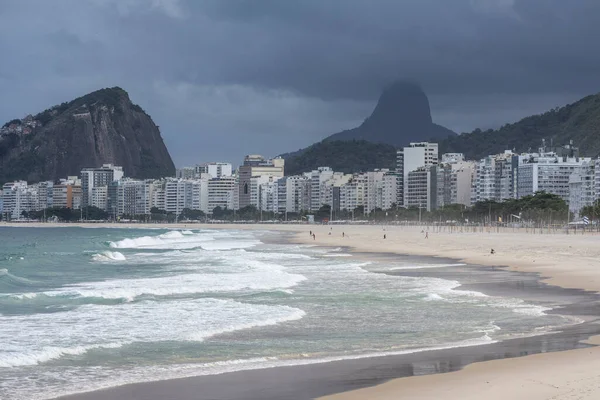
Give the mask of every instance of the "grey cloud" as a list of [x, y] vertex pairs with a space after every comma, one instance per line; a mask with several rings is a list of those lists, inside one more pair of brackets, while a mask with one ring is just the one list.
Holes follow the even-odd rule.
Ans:
[[154, 117], [178, 166], [217, 157], [236, 162], [247, 152], [263, 152], [271, 155], [305, 146], [334, 132], [357, 125], [371, 111], [382, 87], [394, 79], [408, 79], [420, 82], [430, 97], [434, 120], [458, 131], [469, 131], [477, 127], [494, 127], [598, 91], [600, 84], [600, 54], [595, 50], [600, 31], [600, 3], [596, 0], [314, 0], [292, 1], [266, 0], [117, 0], [57, 1], [28, 0], [0, 3], [0, 54], [4, 54], [0, 67], [0, 119], [6, 120], [45, 108], [101, 87], [120, 85]]

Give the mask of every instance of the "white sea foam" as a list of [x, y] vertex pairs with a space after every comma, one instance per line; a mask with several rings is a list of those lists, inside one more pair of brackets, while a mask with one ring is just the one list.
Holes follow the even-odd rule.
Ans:
[[324, 257], [328, 257], [332, 258], [337, 257], [352, 257], [352, 255], [347, 253], [336, 253], [332, 254], [326, 254], [322, 256]]
[[530, 304], [521, 299], [489, 296], [480, 292], [455, 289], [460, 286], [460, 282], [433, 278], [427, 281], [422, 282], [429, 282], [428, 288], [430, 292], [426, 294], [426, 300], [431, 301], [442, 301], [452, 303], [470, 303], [477, 306], [486, 307], [505, 308], [519, 314], [538, 317], [545, 316], [547, 311], [552, 310], [552, 308], [538, 305]]
[[126, 258], [123, 254], [119, 252], [107, 251], [103, 251], [103, 252], [96, 254], [95, 253], [92, 257], [93, 260], [101, 262], [114, 261], [124, 261], [127, 259]]
[[145, 236], [133, 238], [127, 238], [114, 242], [112, 241], [108, 243], [111, 248], [129, 249], [133, 249], [137, 248], [141, 249], [145, 248], [156, 249], [179, 249], [194, 248], [199, 246], [203, 243], [214, 240], [214, 235], [202, 234], [185, 234], [179, 231], [171, 231], [155, 236]]
[[0, 348], [0, 367], [8, 367], [32, 365], [67, 356], [80, 356], [93, 349], [117, 348], [130, 343], [141, 342], [176, 341], [201, 341], [216, 335], [239, 330], [271, 325], [300, 319], [306, 314], [302, 310], [286, 306], [272, 306], [242, 303], [231, 300], [206, 299], [164, 302], [148, 302], [128, 303], [109, 307], [94, 305], [85, 305], [69, 312], [11, 316], [0, 316], [0, 337], [10, 338], [8, 342]]
[[41, 293], [48, 296], [67, 296], [114, 299], [125, 299], [132, 302], [136, 297], [144, 295], [163, 296], [202, 293], [229, 292], [248, 290], [262, 290], [285, 289], [295, 286], [306, 279], [304, 275], [288, 273], [283, 267], [254, 260], [237, 260], [244, 268], [236, 267], [235, 273], [191, 273], [152, 278], [122, 279], [83, 283], [66, 286], [60, 289]]

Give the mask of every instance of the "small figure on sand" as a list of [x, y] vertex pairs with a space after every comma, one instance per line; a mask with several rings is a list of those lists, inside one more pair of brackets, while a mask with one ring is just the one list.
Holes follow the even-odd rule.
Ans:
[[345, 232], [342, 232], [342, 236], [344, 239], [345, 235]]
[[327, 234], [331, 236], [331, 231]]
[[492, 247], [490, 254], [495, 254], [495, 251]]
[[386, 234], [384, 234], [383, 237], [384, 241], [386, 238]]
[[312, 237], [313, 235], [313, 240], [316, 240], [316, 236], [313, 232]]
[[428, 231], [426, 231], [425, 234], [425, 239], [428, 239]]
[[309, 232], [309, 236], [313, 236], [313, 234], [312, 230], [310, 231]]

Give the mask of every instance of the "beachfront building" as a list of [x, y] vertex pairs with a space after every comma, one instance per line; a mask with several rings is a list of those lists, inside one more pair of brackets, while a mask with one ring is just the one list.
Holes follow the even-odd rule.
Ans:
[[165, 181], [165, 211], [179, 215], [184, 209], [199, 210], [201, 206], [200, 202], [201, 196], [201, 184], [199, 180], [187, 180], [170, 178]]
[[410, 143], [409, 146], [397, 151], [397, 169], [399, 182], [398, 183], [398, 200], [400, 204], [408, 208], [408, 175], [411, 171], [415, 171], [422, 167], [430, 167], [438, 164], [438, 143], [420, 142], [418, 143]]
[[350, 180], [344, 185], [340, 187], [340, 210], [352, 211], [359, 207], [365, 207], [366, 203], [365, 199], [367, 190], [367, 184], [368, 184], [366, 175], [362, 174], [354, 174]]
[[126, 178], [111, 182], [107, 188], [107, 204], [106, 209], [113, 218], [125, 216], [146, 215], [150, 213], [150, 205], [147, 184], [143, 181]]
[[368, 214], [377, 209], [384, 209], [383, 201], [384, 177], [390, 171], [386, 169], [378, 170], [366, 172], [365, 203], [365, 213]]
[[81, 181], [76, 177], [69, 177], [66, 179], [62, 179], [58, 184], [54, 184], [52, 189], [53, 203], [53, 207], [62, 208], [80, 209], [82, 205], [83, 191], [82, 192]]
[[437, 200], [436, 205], [438, 208], [453, 204], [461, 204], [467, 206], [471, 206], [471, 200], [473, 183], [476, 167], [476, 163], [471, 161], [464, 161], [464, 156], [460, 153], [442, 154], [442, 161], [437, 168]]
[[309, 190], [311, 181], [310, 177], [306, 175], [296, 175], [294, 176], [287, 176], [278, 180], [277, 182], [278, 186], [277, 190], [278, 196], [278, 213], [284, 213], [288, 212], [299, 213], [310, 208], [310, 190]]
[[309, 191], [310, 203], [309, 210], [314, 212], [319, 210], [323, 205], [328, 204], [324, 198], [327, 197], [326, 193], [321, 193], [325, 191], [325, 182], [329, 181], [334, 175], [334, 171], [329, 167], [320, 167], [316, 170], [314, 170], [309, 173], [310, 181]]
[[[206, 213], [212, 213], [217, 206], [223, 209], [236, 210], [235, 197], [237, 182], [236, 178], [232, 176], [222, 176], [206, 180], [206, 188], [207, 186], [206, 201], [203, 195], [204, 192], [201, 188], [202, 205], [200, 209]], [[207, 207], [203, 207], [205, 203]]]
[[215, 162], [209, 162], [198, 165], [195, 167], [197, 176], [199, 177], [203, 174], [208, 174], [212, 178], [230, 177], [233, 176], [233, 169], [231, 163]]
[[472, 203], [490, 200], [500, 202], [516, 197], [516, 174], [519, 163], [519, 157], [514, 154], [511, 150], [506, 150], [503, 154], [490, 155], [477, 162], [475, 166], [471, 202]]
[[420, 167], [415, 170], [408, 173], [405, 188], [406, 208], [415, 207], [429, 211], [434, 210], [437, 206], [437, 170], [436, 166], [431, 166], [427, 167]]
[[569, 178], [569, 211], [578, 217], [581, 210], [584, 207], [592, 205], [596, 199], [596, 192], [595, 183], [596, 173], [595, 169], [596, 163], [592, 161], [593, 162], [585, 162], [576, 168]]
[[381, 185], [381, 198], [379, 208], [386, 210], [390, 209], [398, 205], [398, 199], [397, 195], [398, 191], [399, 174], [395, 172], [390, 171], [386, 171], [383, 176], [383, 179]]
[[53, 206], [53, 189], [54, 183], [51, 181], [44, 181], [29, 186], [36, 190], [36, 198], [37, 200], [33, 206], [35, 210], [42, 210]]
[[82, 202], [83, 206], [90, 205], [90, 200], [92, 195], [92, 191], [94, 187], [108, 186], [111, 182], [119, 180], [125, 175], [122, 167], [111, 164], [104, 164], [99, 168], [84, 168], [81, 172]]
[[148, 186], [149, 206], [151, 210], [154, 208], [165, 211], [165, 180], [147, 180]]
[[108, 186], [99, 186], [92, 188], [91, 196], [89, 200], [89, 205], [95, 207], [99, 208], [105, 211], [109, 210], [108, 209]]
[[267, 160], [263, 157], [259, 155], [247, 155], [244, 160], [243, 165], [239, 167], [238, 173], [239, 205], [239, 209], [251, 205], [257, 206], [258, 202], [258, 188], [254, 193], [254, 199], [252, 191], [252, 178], [264, 176], [269, 177], [280, 178], [284, 176], [284, 170], [285, 160], [279, 157], [271, 160]]
[[187, 180], [194, 179], [198, 176], [196, 167], [183, 167], [181, 168], [177, 168], [176, 171], [176, 175], [175, 177], [179, 179], [185, 179]]
[[28, 190], [28, 185], [26, 181], [17, 181], [13, 182], [9, 182], [4, 184], [2, 188], [3, 208], [3, 219], [21, 219], [23, 211], [32, 211], [33, 209], [31, 197], [31, 191]]
[[528, 155], [521, 160], [518, 168], [517, 191], [517, 199], [532, 194], [538, 191], [542, 191], [560, 196], [564, 200], [568, 202], [570, 197], [569, 193], [570, 179], [571, 175], [575, 172], [585, 163], [589, 163], [592, 159], [580, 157], [562, 157], [552, 152], [550, 153], [536, 153]]

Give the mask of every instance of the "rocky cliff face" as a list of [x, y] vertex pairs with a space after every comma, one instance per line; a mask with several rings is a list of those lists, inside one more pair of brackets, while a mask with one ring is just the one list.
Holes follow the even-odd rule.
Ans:
[[435, 139], [443, 139], [450, 135], [456, 135], [451, 130], [435, 124], [432, 121], [429, 102], [427, 96], [419, 86], [411, 83], [403, 82], [394, 82], [383, 91], [373, 112], [359, 127], [341, 132], [330, 136], [325, 140], [366, 140], [372, 142], [390, 144], [399, 147], [407, 145], [411, 142], [425, 141]]
[[175, 175], [174, 165], [160, 134], [159, 130], [150, 117], [138, 106], [133, 104], [124, 90], [116, 87], [97, 91], [69, 102], [51, 108], [35, 116], [29, 116], [22, 120], [12, 120], [0, 129], [0, 183], [18, 179], [22, 179], [34, 182], [44, 180], [55, 180], [71, 175], [79, 175], [82, 168], [99, 166], [105, 163], [112, 163], [123, 167], [126, 175], [135, 178], [155, 178]]

